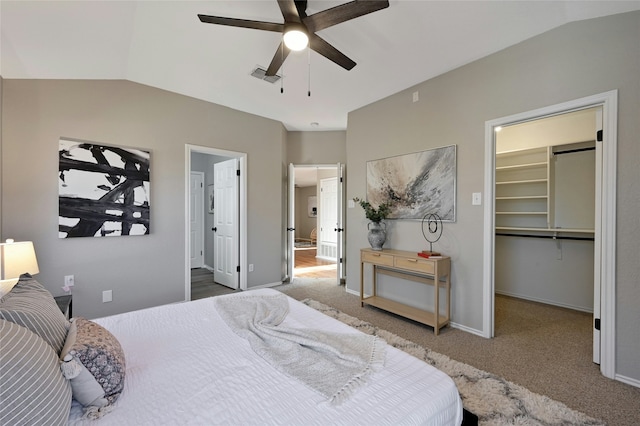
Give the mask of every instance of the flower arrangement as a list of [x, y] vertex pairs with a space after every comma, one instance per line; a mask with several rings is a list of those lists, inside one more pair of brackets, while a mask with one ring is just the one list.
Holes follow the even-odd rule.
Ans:
[[365, 214], [366, 218], [375, 223], [379, 223], [383, 220], [387, 218], [391, 211], [391, 203], [383, 203], [378, 206], [378, 208], [374, 208], [369, 202], [362, 200], [357, 197], [353, 198], [353, 200], [359, 203], [361, 207], [365, 210]]

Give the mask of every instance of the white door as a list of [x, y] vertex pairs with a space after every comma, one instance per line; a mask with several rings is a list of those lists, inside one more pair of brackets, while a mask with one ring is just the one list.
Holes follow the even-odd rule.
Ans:
[[214, 250], [215, 254], [214, 277], [215, 282], [234, 289], [238, 289], [239, 249], [239, 202], [238, 189], [239, 185], [238, 166], [238, 160], [234, 158], [226, 161], [214, 164]]
[[295, 167], [291, 162], [289, 165], [289, 174], [288, 185], [289, 183], [288, 212], [287, 237], [288, 241], [287, 260], [287, 268], [290, 282], [294, 277], [295, 250], [294, 252], [295, 232]]
[[343, 225], [343, 187], [344, 183], [343, 174], [343, 168], [341, 163], [337, 163], [337, 179], [336, 196], [337, 232], [336, 250], [337, 278], [337, 284], [340, 285], [343, 274], [343, 264], [342, 260], [344, 232]]
[[320, 181], [320, 194], [321, 198], [320, 203], [320, 211], [322, 212], [320, 220], [320, 241], [328, 244], [335, 245], [337, 241], [337, 235], [336, 231], [337, 221], [337, 178], [327, 178]]
[[203, 185], [204, 179], [204, 173], [200, 172], [191, 172], [190, 189], [190, 268], [200, 268], [204, 266], [204, 189]]
[[320, 180], [319, 221], [319, 228], [317, 246], [317, 257], [329, 260], [337, 260], [337, 200], [337, 177], [325, 178]]
[[600, 329], [601, 307], [601, 303], [602, 251], [602, 185], [603, 183], [602, 174], [603, 157], [602, 148], [603, 111], [600, 107], [596, 112], [596, 124], [595, 128], [596, 136], [596, 140], [595, 203], [594, 246], [594, 299], [593, 316], [594, 320], [593, 329], [593, 362], [600, 365], [601, 343]]

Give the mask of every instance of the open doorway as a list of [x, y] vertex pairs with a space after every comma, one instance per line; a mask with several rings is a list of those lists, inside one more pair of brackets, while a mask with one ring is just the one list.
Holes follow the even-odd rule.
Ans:
[[341, 167], [337, 165], [290, 165], [290, 203], [289, 210], [290, 214], [289, 223], [290, 240], [289, 255], [289, 279], [297, 278], [316, 279], [338, 279], [339, 272], [342, 229], [339, 225], [341, 221]]
[[[497, 271], [497, 232], [528, 235], [505, 238], [527, 238], [538, 239], [538, 235], [550, 234], [552, 243], [557, 245], [560, 236], [564, 236], [563, 241], [579, 242], [576, 238], [589, 239], [589, 234], [593, 232], [593, 267], [590, 271], [593, 277], [593, 360], [600, 363], [600, 370], [605, 377], [613, 378], [615, 374], [615, 306], [614, 302], [615, 286], [615, 204], [617, 92], [613, 91], [487, 122], [485, 126], [485, 199], [484, 316], [484, 337], [493, 337], [495, 332], [495, 302]], [[576, 228], [571, 224], [565, 233], [560, 226], [556, 226], [556, 212], [561, 217], [565, 214], [547, 206], [539, 209], [542, 198], [547, 198], [547, 204], [554, 194], [547, 194], [540, 199], [535, 193], [512, 194], [498, 193], [498, 187], [502, 182], [497, 169], [503, 167], [503, 171], [527, 169], [527, 174], [547, 161], [537, 159], [511, 164], [500, 164], [496, 142], [496, 136], [498, 128], [593, 108], [602, 112], [597, 114], [593, 129], [596, 134], [586, 146], [595, 140], [595, 205], [590, 209], [593, 213], [593, 228]], [[514, 178], [504, 185], [521, 185], [517, 182], [532, 180], [552, 180], [554, 171], [548, 167], [547, 178], [529, 177], [521, 179]], [[546, 255], [563, 256], [562, 247], [557, 248]], [[522, 208], [506, 208], [503, 203], [518, 202]], [[556, 149], [548, 147], [544, 149], [536, 148], [547, 155]], [[497, 219], [502, 213], [512, 218], [507, 221]], [[522, 223], [524, 219], [537, 221], [535, 223]], [[540, 227], [548, 228], [541, 232]], [[601, 328], [600, 323], [608, 325]]]
[[185, 301], [246, 289], [246, 243], [246, 182], [244, 170], [246, 162], [246, 154], [198, 146], [186, 145], [186, 155], [185, 173], [186, 177], [185, 246]]
[[594, 299], [594, 287], [596, 170], [602, 167], [597, 161], [599, 149], [596, 140], [601, 107], [593, 107], [507, 125], [496, 131], [495, 140], [495, 336], [512, 341], [513, 347], [527, 347], [533, 344], [557, 361], [578, 364], [587, 363], [592, 355], [592, 330]]

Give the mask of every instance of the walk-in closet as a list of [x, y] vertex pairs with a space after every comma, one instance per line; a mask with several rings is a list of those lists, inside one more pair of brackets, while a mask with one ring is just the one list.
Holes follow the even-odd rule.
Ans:
[[495, 180], [495, 289], [496, 293], [588, 312], [592, 312], [594, 303], [594, 236], [596, 211], [597, 135], [597, 107], [503, 127], [496, 137]]

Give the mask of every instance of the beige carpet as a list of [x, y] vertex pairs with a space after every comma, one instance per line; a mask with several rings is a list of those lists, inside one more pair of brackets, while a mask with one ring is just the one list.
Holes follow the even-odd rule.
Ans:
[[367, 334], [378, 336], [394, 347], [404, 351], [422, 360], [448, 374], [455, 382], [462, 399], [464, 407], [479, 417], [479, 426], [532, 425], [564, 425], [568, 426], [595, 425], [602, 426], [603, 422], [589, 417], [545, 396], [533, 393], [521, 386], [507, 381], [499, 376], [480, 370], [418, 345], [369, 323], [343, 313], [336, 309], [311, 299], [304, 299], [302, 302], [319, 311], [351, 326]]
[[360, 307], [359, 297], [345, 292], [344, 286], [336, 286], [334, 280], [300, 280], [275, 288], [299, 300], [310, 298], [330, 306], [422, 346], [525, 387], [531, 391], [564, 403], [571, 408], [603, 421], [612, 426], [640, 425], [640, 389], [605, 378], [599, 373], [599, 367], [591, 362], [591, 315], [579, 312], [505, 297], [496, 297], [496, 338], [487, 339], [456, 329], [445, 327], [438, 336], [434, 336], [431, 328], [372, 307]]

